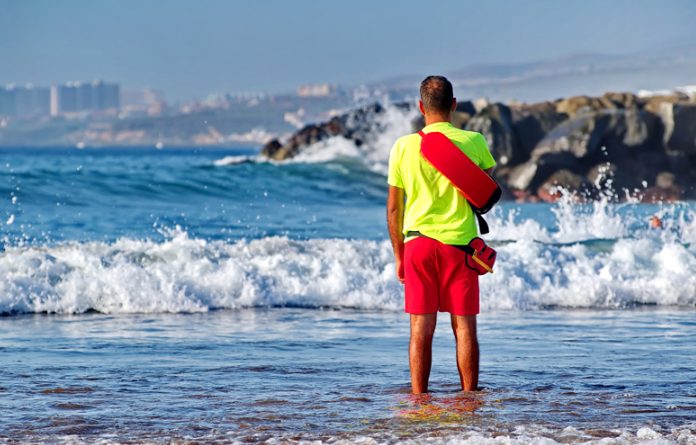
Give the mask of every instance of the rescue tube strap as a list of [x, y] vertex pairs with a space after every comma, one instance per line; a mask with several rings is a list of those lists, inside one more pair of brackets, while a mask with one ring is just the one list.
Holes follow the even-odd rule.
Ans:
[[[498, 186], [497, 192], [493, 194], [489, 200], [489, 202], [485, 205], [485, 209], [480, 208], [473, 204], [471, 202], [467, 197], [468, 196], [460, 191], [465, 197], [471, 206], [472, 210], [476, 217], [481, 234], [489, 234], [489, 227], [482, 214], [487, 212], [494, 203], [497, 202], [500, 197], [500, 189]], [[426, 135], [422, 130], [417, 132], [421, 138], [425, 138]], [[436, 167], [441, 174], [449, 179], [440, 169]], [[497, 185], [497, 184], [493, 178], [491, 178], [492, 182]], [[421, 152], [422, 154], [422, 147]]]
[[489, 232], [489, 227], [487, 223], [481, 214], [475, 211], [474, 212], [474, 213], [478, 221], [481, 234], [488, 234]]

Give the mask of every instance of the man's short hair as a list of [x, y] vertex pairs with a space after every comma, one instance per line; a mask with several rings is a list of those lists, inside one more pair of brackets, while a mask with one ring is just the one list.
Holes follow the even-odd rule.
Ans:
[[446, 114], [450, 112], [453, 104], [453, 88], [448, 79], [443, 76], [427, 76], [422, 82], [420, 88], [420, 95], [425, 111], [429, 113]]

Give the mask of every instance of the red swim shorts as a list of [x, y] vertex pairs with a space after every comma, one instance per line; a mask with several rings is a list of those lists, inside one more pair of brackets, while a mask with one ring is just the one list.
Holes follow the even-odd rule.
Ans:
[[454, 315], [475, 315], [479, 313], [479, 290], [478, 273], [466, 266], [465, 260], [467, 254], [454, 246], [446, 245], [436, 240], [423, 237], [418, 237], [405, 243], [404, 267], [405, 271], [405, 312], [412, 314], [422, 314], [439, 312], [448, 312]]

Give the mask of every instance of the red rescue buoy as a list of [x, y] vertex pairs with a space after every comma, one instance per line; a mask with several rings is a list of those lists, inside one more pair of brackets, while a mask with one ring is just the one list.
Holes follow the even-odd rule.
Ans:
[[497, 182], [479, 167], [446, 136], [439, 132], [431, 132], [426, 134], [421, 131], [419, 134], [422, 138], [420, 152], [425, 159], [453, 184], [456, 189], [466, 198], [479, 218], [479, 223], [482, 233], [487, 233], [487, 226], [480, 216], [488, 212], [501, 197], [501, 190]]

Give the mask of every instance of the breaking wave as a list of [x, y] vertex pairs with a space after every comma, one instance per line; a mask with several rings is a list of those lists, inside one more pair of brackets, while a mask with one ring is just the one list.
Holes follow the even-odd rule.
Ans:
[[[371, 310], [403, 310], [403, 289], [395, 276], [390, 241], [331, 239], [293, 240], [286, 237], [271, 237], [248, 241], [210, 241], [192, 237], [179, 229], [170, 232], [164, 242], [123, 238], [111, 243], [93, 241], [34, 247], [6, 246], [0, 257], [0, 313], [80, 313], [91, 311], [110, 313], [201, 312], [215, 309], [272, 306], [353, 308]], [[687, 207], [663, 211], [664, 230], [642, 229], [641, 217], [629, 212], [620, 213], [621, 206], [600, 203], [594, 206], [555, 206], [556, 228], [546, 228], [533, 219], [520, 217], [518, 208], [490, 216], [491, 233], [490, 242], [499, 252], [494, 274], [481, 278], [481, 304], [483, 310], [530, 310], [552, 307], [583, 308], [621, 308], [639, 305], [693, 306], [696, 302], [696, 215]]]
[[408, 109], [391, 105], [385, 107], [385, 112], [375, 117], [374, 127], [379, 130], [372, 131], [364, 143], [358, 144], [341, 136], [334, 136], [306, 147], [303, 151], [294, 158], [286, 162], [318, 163], [348, 158], [358, 160], [374, 171], [386, 175], [388, 171], [388, 163], [389, 153], [395, 141], [402, 136], [413, 132], [411, 123], [419, 114], [418, 109]]

